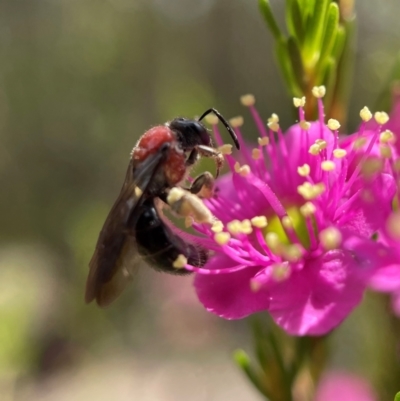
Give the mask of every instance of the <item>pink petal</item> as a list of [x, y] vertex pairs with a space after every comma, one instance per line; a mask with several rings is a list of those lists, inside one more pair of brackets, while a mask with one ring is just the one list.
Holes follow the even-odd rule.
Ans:
[[353, 374], [341, 372], [331, 372], [322, 378], [315, 395], [315, 401], [375, 401], [377, 399], [371, 387], [367, 381]]
[[390, 250], [380, 244], [354, 236], [350, 236], [343, 241], [343, 249], [329, 251], [320, 257], [306, 261], [303, 270], [294, 271], [287, 280], [268, 287], [271, 298], [269, 311], [275, 321], [289, 333], [295, 335], [322, 335], [336, 327], [360, 302], [368, 281], [374, 272], [381, 267], [387, 265], [392, 258]]
[[[239, 319], [260, 311], [268, 309], [269, 301], [269, 295], [266, 290], [252, 291], [250, 287], [250, 282], [259, 269], [256, 265], [234, 273], [227, 274], [211, 275], [197, 274], [195, 278], [194, 285], [199, 299], [207, 310], [221, 317], [228, 319]], [[232, 261], [223, 255], [218, 255], [209, 262], [206, 267], [211, 270], [232, 266]]]

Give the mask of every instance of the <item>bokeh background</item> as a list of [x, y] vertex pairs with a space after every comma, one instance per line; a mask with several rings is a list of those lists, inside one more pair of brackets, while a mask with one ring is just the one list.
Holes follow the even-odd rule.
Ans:
[[[120, 189], [131, 150], [139, 136], [150, 127], [180, 115], [192, 117], [213, 106], [229, 117], [246, 113], [239, 104], [239, 96], [250, 91], [256, 95], [258, 107], [265, 118], [273, 112], [279, 113], [284, 128], [292, 123], [293, 109], [273, 60], [270, 36], [258, 12], [256, 0], [1, 0], [0, 5], [0, 242], [0, 399], [5, 401], [124, 400], [154, 401], [257, 400], [261, 398], [232, 363], [231, 354], [238, 347], [250, 348], [251, 337], [246, 321], [225, 322], [207, 313], [197, 301], [191, 286], [191, 277], [179, 278], [158, 274], [143, 266], [135, 281], [119, 300], [106, 311], [83, 303], [83, 295], [89, 260], [105, 217]], [[358, 125], [358, 110], [365, 105], [373, 107], [400, 46], [399, 0], [360, 0], [356, 5], [358, 17], [358, 43], [350, 109], [349, 132]], [[399, 363], [397, 354], [393, 350], [392, 322], [383, 319], [384, 301], [371, 296], [334, 335], [332, 366], [349, 369], [363, 375], [382, 392], [387, 384], [384, 362]], [[251, 121], [244, 126], [249, 140], [257, 138]], [[282, 22], [284, 1], [274, 0], [273, 4]]]

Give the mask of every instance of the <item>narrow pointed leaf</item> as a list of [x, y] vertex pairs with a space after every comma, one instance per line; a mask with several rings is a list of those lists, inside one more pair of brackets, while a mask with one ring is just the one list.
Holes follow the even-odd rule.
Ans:
[[294, 74], [294, 78], [297, 84], [303, 93], [305, 92], [305, 81], [304, 83], [305, 74], [303, 66], [303, 63], [299, 48], [296, 41], [292, 36], [288, 38], [287, 46], [292, 68]]
[[339, 21], [339, 9], [337, 3], [332, 3], [329, 5], [325, 27], [324, 35], [321, 48], [320, 61], [323, 64], [325, 57], [330, 56], [331, 53], [336, 40], [337, 33]]
[[302, 43], [304, 39], [305, 33], [304, 25], [303, 23], [304, 21], [299, 0], [291, 0], [289, 5], [287, 5], [286, 22], [288, 28], [289, 34], [297, 39], [298, 43]]
[[269, 0], [259, 0], [259, 7], [260, 11], [266, 22], [272, 34], [276, 40], [278, 40], [282, 38], [282, 34], [280, 30], [273, 14]]
[[259, 377], [251, 366], [249, 357], [245, 351], [239, 349], [239, 350], [235, 351], [234, 355], [234, 359], [236, 363], [243, 371], [249, 379], [258, 390], [263, 395], [268, 398], [267, 390], [265, 389], [263, 384]]

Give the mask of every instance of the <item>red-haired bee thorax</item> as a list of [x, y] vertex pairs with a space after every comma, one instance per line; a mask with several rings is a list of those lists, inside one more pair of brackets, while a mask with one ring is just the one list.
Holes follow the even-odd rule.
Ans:
[[137, 144], [132, 151], [132, 159], [138, 161], [142, 161], [147, 158], [151, 154], [156, 153], [164, 143], [177, 141], [175, 135], [168, 126], [163, 125], [161, 126], [157, 126], [150, 129], [142, 135]]

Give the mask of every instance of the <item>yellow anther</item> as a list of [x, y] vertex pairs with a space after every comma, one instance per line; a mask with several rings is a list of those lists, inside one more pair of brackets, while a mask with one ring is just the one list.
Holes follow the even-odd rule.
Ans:
[[279, 123], [279, 116], [277, 114], [273, 113], [269, 119], [268, 117], [268, 123], [273, 123], [271, 122]]
[[187, 263], [188, 262], [186, 257], [182, 254], [181, 253], [173, 263], [173, 267], [178, 269], [183, 268], [184, 268]]
[[306, 98], [304, 96], [300, 98], [294, 97], [293, 99], [293, 103], [296, 108], [303, 107], [304, 107], [306, 102]]
[[300, 207], [300, 212], [305, 218], [310, 217], [315, 214], [316, 210], [316, 208], [314, 204], [310, 202], [306, 202], [305, 204]]
[[258, 292], [261, 288], [261, 283], [260, 283], [257, 281], [253, 279], [250, 282], [250, 288], [252, 292]]
[[143, 193], [143, 191], [137, 186], [136, 185], [134, 189], [135, 195], [135, 196], [139, 198]]
[[239, 174], [244, 177], [248, 176], [250, 174], [251, 170], [249, 166], [248, 165], [245, 165], [241, 166], [239, 170]]
[[305, 177], [309, 175], [310, 173], [310, 166], [307, 164], [302, 165], [304, 166], [299, 166], [297, 169], [298, 174], [301, 176]]
[[316, 195], [317, 196], [325, 192], [326, 188], [325, 184], [321, 182], [322, 183], [318, 183], [313, 186], [313, 190]]
[[361, 119], [365, 122], [367, 122], [372, 119], [372, 114], [368, 107], [364, 106], [362, 110], [361, 108], [360, 115]]
[[326, 160], [321, 163], [321, 169], [324, 171], [333, 171], [335, 168], [335, 164], [334, 162], [330, 160]]
[[394, 169], [396, 172], [400, 172], [400, 159], [397, 159], [394, 163]]
[[380, 137], [379, 139], [381, 143], [394, 143], [396, 138], [395, 137], [392, 131], [388, 130], [384, 130], [380, 135]]
[[311, 125], [311, 123], [304, 120], [301, 120], [299, 123], [301, 129], [307, 131], [310, 129]]
[[218, 146], [218, 150], [221, 154], [225, 155], [229, 155], [232, 154], [232, 145], [230, 144], [225, 144], [219, 147]]
[[236, 235], [240, 233], [241, 231], [241, 222], [238, 220], [233, 220], [227, 223], [227, 228], [229, 232], [233, 235]]
[[241, 232], [244, 234], [248, 235], [252, 233], [253, 229], [251, 223], [252, 222], [248, 219], [246, 219], [241, 222]]
[[325, 149], [327, 146], [327, 142], [325, 140], [321, 139], [318, 139], [315, 141], [316, 145], [317, 143], [320, 149], [321, 150]]
[[337, 249], [340, 245], [342, 241], [342, 237], [341, 233], [337, 228], [333, 227], [328, 227], [320, 232], [319, 237], [322, 247], [326, 250], [330, 250]]
[[291, 218], [289, 218], [291, 217], [287, 215], [283, 217], [281, 221], [284, 228], [289, 229], [293, 228], [293, 223]]
[[295, 262], [299, 260], [302, 256], [302, 248], [297, 244], [292, 244], [285, 246], [283, 250], [283, 257], [290, 262]]
[[277, 132], [279, 129], [279, 124], [275, 122], [270, 122], [267, 124], [268, 128], [270, 128], [273, 132]]
[[392, 239], [396, 240], [400, 240], [400, 212], [398, 211], [396, 212], [391, 214], [387, 220], [386, 222], [386, 226], [388, 233]]
[[333, 156], [338, 159], [345, 157], [347, 155], [347, 151], [343, 149], [334, 149], [333, 152]]
[[323, 193], [326, 189], [325, 185], [323, 183], [319, 183], [314, 185], [312, 185], [308, 182], [303, 183], [303, 184], [298, 186], [297, 189], [298, 193], [303, 196], [304, 199], [308, 200], [312, 200], [314, 199]]
[[255, 160], [257, 160], [261, 158], [262, 154], [260, 149], [256, 148], [255, 148], [253, 149], [252, 150], [252, 158]]
[[234, 169], [237, 174], [238, 172], [239, 174], [240, 170], [241, 167], [239, 162], [236, 162], [234, 165]]
[[385, 112], [375, 112], [374, 116], [375, 120], [378, 124], [382, 125], [386, 124], [389, 120], [389, 117], [387, 113]]
[[341, 126], [338, 120], [334, 119], [329, 119], [327, 123], [328, 128], [334, 131], [338, 130], [340, 127]]
[[266, 234], [265, 239], [267, 245], [270, 249], [270, 250], [276, 254], [279, 253], [282, 247], [281, 241], [279, 240], [279, 236], [274, 232], [270, 232]]
[[212, 226], [211, 229], [214, 233], [218, 233], [223, 231], [223, 227], [224, 227], [222, 222], [218, 220], [219, 221], [215, 221]]
[[216, 233], [214, 236], [214, 241], [218, 244], [222, 246], [222, 245], [226, 245], [230, 240], [231, 238], [230, 234], [226, 232], [219, 232], [221, 233]]
[[383, 168], [383, 160], [378, 158], [369, 158], [362, 163], [361, 170], [363, 175], [368, 178], [372, 176], [377, 173], [381, 172]]
[[272, 276], [275, 280], [276, 281], [280, 282], [286, 280], [290, 275], [290, 266], [287, 262], [285, 263], [276, 264], [272, 265]]
[[205, 118], [206, 122], [210, 125], [214, 126], [218, 124], [218, 117], [213, 114], [208, 114]]
[[254, 227], [261, 228], [265, 228], [267, 225], [268, 224], [267, 219], [265, 216], [256, 216], [251, 219], [251, 222]]
[[367, 139], [362, 137], [355, 139], [353, 146], [353, 149], [357, 150], [363, 148], [367, 142]]
[[263, 138], [258, 138], [258, 144], [261, 146], [267, 146], [269, 143], [269, 138], [267, 137], [261, 137]]
[[250, 94], [245, 95], [241, 96], [240, 100], [242, 104], [243, 105], [249, 107], [249, 106], [253, 106], [255, 103], [255, 99], [254, 95]]
[[320, 146], [317, 144], [315, 143], [311, 145], [309, 149], [309, 153], [315, 156], [319, 154], [320, 152]]
[[244, 120], [242, 116], [236, 116], [238, 117], [234, 117], [229, 120], [230, 125], [234, 128], [237, 128], [242, 126], [244, 122]]
[[321, 85], [323, 86], [316, 86], [312, 88], [312, 94], [317, 98], [323, 98], [325, 95], [326, 94], [326, 90], [325, 86]]
[[380, 144], [379, 148], [380, 150], [380, 155], [384, 158], [391, 158], [392, 156], [392, 151], [389, 145], [385, 144]]

